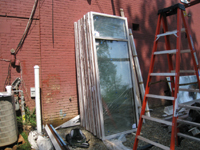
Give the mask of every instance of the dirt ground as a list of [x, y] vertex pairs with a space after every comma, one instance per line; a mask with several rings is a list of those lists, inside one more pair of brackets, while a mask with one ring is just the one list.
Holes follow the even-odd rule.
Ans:
[[[141, 134], [142, 132], [142, 136], [162, 144], [166, 146], [170, 146], [170, 138], [171, 136], [169, 132], [168, 128], [164, 128], [161, 124], [154, 122], [146, 120], [146, 122], [147, 123], [143, 124]], [[74, 148], [70, 147], [71, 150], [80, 150], [84, 149], [91, 150], [108, 150], [108, 149], [104, 143], [99, 139], [94, 136], [89, 132], [85, 130], [80, 126], [75, 126], [77, 127], [74, 127], [62, 129], [57, 130], [57, 131], [61, 137], [65, 140], [65, 136], [69, 133], [70, 133], [71, 129], [79, 127], [85, 135], [88, 141], [90, 138], [89, 144], [90, 144], [89, 148]], [[176, 146], [176, 150], [200, 150], [200, 142], [194, 141], [187, 139], [183, 139], [180, 146]], [[131, 149], [133, 148], [134, 138], [135, 140], [135, 135], [131, 133], [126, 135], [126, 141], [122, 143]], [[153, 117], [161, 117], [163, 114], [163, 107], [157, 107], [156, 109], [155, 107], [151, 113], [152, 118]], [[149, 144], [139, 140], [139, 142], [138, 147], [143, 146]], [[160, 148], [154, 146], [154, 147], [151, 148], [151, 150], [159, 150]]]

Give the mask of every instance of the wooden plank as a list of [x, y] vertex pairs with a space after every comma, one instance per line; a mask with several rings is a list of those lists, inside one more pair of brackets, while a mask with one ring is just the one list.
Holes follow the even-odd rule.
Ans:
[[144, 141], [153, 145], [162, 149], [166, 150], [170, 150], [170, 148], [161, 144], [155, 142], [141, 136], [136, 137], [140, 140]]
[[[82, 105], [83, 107], [82, 102], [82, 89], [80, 73], [80, 63], [79, 59], [80, 61], [79, 56], [80, 56], [79, 49], [79, 39], [78, 35], [79, 37], [78, 32], [79, 34], [78, 24], [76, 21], [74, 24], [75, 40], [75, 46], [76, 62], [76, 69], [77, 73], [76, 71], [77, 78], [78, 94], [79, 105], [80, 113], [80, 118], [83, 119], [83, 109]], [[83, 127], [82, 123], [81, 121], [81, 124]]]
[[53, 144], [55, 149], [58, 150], [64, 150], [61, 145], [57, 138], [56, 139], [54, 134], [53, 134], [47, 124], [45, 127], [45, 129], [48, 135], [51, 140], [51, 141]]
[[125, 17], [124, 12], [124, 11], [121, 7], [120, 10], [120, 15], [121, 17]]
[[91, 131], [90, 128], [91, 127], [90, 116], [91, 112], [90, 114], [90, 109], [89, 105], [90, 107], [89, 93], [88, 72], [88, 67], [87, 58], [88, 60], [87, 53], [87, 44], [86, 33], [85, 29], [86, 31], [85, 18], [85, 14], [82, 19], [82, 28], [83, 34], [82, 32], [83, 42], [83, 48], [84, 64], [84, 73], [85, 79], [84, 77], [85, 83], [85, 95], [86, 97], [85, 106], [87, 118], [85, 118], [87, 121], [86, 126], [86, 130]]
[[95, 109], [97, 104], [96, 105], [97, 101], [96, 103], [97, 99], [96, 89], [95, 84], [96, 84], [95, 69], [94, 65], [93, 50], [93, 40], [92, 36], [91, 23], [90, 13], [86, 14], [88, 15], [88, 20], [89, 30], [87, 31], [89, 31], [88, 35], [89, 33], [90, 43], [90, 49], [89, 53], [91, 62], [90, 66], [91, 64], [91, 73], [92, 83], [90, 88], [93, 95], [92, 99], [93, 103], [93, 110], [95, 118], [94, 119], [94, 129], [96, 133], [96, 136], [99, 137], [100, 137], [99, 134], [100, 130], [99, 128], [99, 124], [98, 120], [99, 122], [97, 115], [98, 117], [98, 111], [99, 110]]
[[200, 139], [195, 137], [184, 134], [180, 133], [177, 133], [178, 136], [182, 137], [193, 140], [200, 142]]
[[91, 13], [89, 13], [89, 15], [91, 23], [90, 25], [92, 33], [91, 31], [91, 34], [93, 50], [92, 52], [93, 64], [94, 82], [95, 80], [94, 85], [93, 87], [95, 91], [95, 97], [94, 102], [95, 100], [95, 106], [94, 110], [96, 110], [97, 114], [96, 118], [98, 125], [98, 129], [96, 130], [98, 130], [97, 134], [98, 132], [98, 136], [101, 140], [104, 136], [104, 128], [103, 111], [101, 97], [100, 93], [100, 89], [99, 76], [98, 69], [97, 56], [96, 51], [95, 38], [93, 34], [94, 33], [93, 18], [93, 14]]
[[76, 42], [75, 40], [76, 56], [76, 60], [77, 76], [78, 90], [78, 94], [80, 111], [81, 124], [84, 128], [84, 117], [83, 102], [83, 96], [82, 81], [81, 66], [80, 51], [81, 44], [80, 39], [80, 20], [76, 23], [77, 25], [75, 27], [75, 38]]
[[92, 87], [92, 78], [94, 78], [90, 75], [92, 75], [92, 70], [91, 65], [93, 62], [89, 59], [91, 59], [90, 52], [92, 50], [91, 43], [91, 39], [89, 34], [90, 30], [89, 21], [89, 17], [87, 13], [85, 16], [85, 37], [87, 41], [87, 47], [86, 51], [87, 63], [88, 67], [87, 65], [88, 73], [88, 84], [89, 82], [88, 86], [89, 96], [88, 98], [89, 104], [88, 103], [89, 107], [90, 116], [89, 114], [90, 120], [89, 119], [90, 123], [90, 131], [96, 135], [96, 132], [94, 126], [95, 128], [94, 118], [95, 120], [94, 114], [93, 99], [93, 95], [91, 87]]
[[151, 94], [146, 94], [146, 97], [159, 99], [172, 100], [174, 100], [174, 97], [170, 96], [164, 96]]
[[57, 132], [51, 124], [48, 125], [48, 126], [52, 133], [54, 134], [61, 144], [63, 149], [66, 150], [70, 150], [67, 145]]
[[82, 20], [84, 19], [80, 19], [79, 26], [80, 27], [79, 30], [79, 37], [80, 41], [79, 39], [80, 46], [79, 51], [80, 49], [80, 62], [81, 68], [80, 66], [81, 70], [80, 71], [81, 75], [82, 91], [82, 101], [84, 113], [83, 113], [84, 115], [83, 118], [84, 116], [83, 120], [84, 122], [83, 127], [87, 128], [87, 112], [85, 108], [86, 104], [86, 100], [85, 89], [85, 83], [84, 68], [84, 54], [83, 49], [84, 51], [83, 35], [82, 22], [83, 22]]
[[77, 116], [62, 124], [56, 127], [55, 129], [63, 128], [75, 126], [80, 125], [79, 118], [80, 120], [80, 115], [77, 115]]
[[[138, 113], [142, 112], [141, 111], [142, 102], [141, 104], [142, 101], [140, 95], [139, 87], [138, 84], [139, 86], [136, 74], [136, 69], [134, 64], [132, 61], [133, 67], [133, 73], [134, 81], [133, 79], [134, 83], [133, 85], [135, 88], [136, 95], [135, 98], [136, 96], [135, 104], [136, 106], [137, 104], [136, 109], [138, 109]], [[139, 120], [139, 117], [138, 118]]]
[[79, 33], [79, 54], [80, 68], [80, 76], [81, 82], [82, 94], [81, 92], [82, 96], [81, 94], [82, 100], [83, 113], [83, 117], [81, 121], [83, 121], [83, 127], [86, 127], [86, 123], [85, 119], [86, 115], [86, 110], [84, 108], [84, 90], [85, 92], [84, 86], [84, 82], [83, 78], [84, 79], [83, 73], [83, 69], [82, 54], [82, 37], [81, 33], [82, 31], [81, 22], [82, 24], [81, 20], [78, 21]]
[[93, 30], [92, 27], [93, 29], [92, 22], [92, 17], [91, 13], [88, 13], [89, 21], [89, 30], [90, 28], [89, 32], [90, 42], [91, 42], [90, 44], [91, 52], [90, 50], [90, 55], [92, 71], [92, 76], [93, 84], [91, 86], [91, 90], [93, 93], [93, 108], [95, 119], [95, 127], [94, 127], [96, 131], [97, 135], [97, 137], [101, 138], [101, 129], [100, 125], [101, 127], [99, 116], [99, 107], [97, 107], [98, 100], [96, 84], [97, 84], [96, 77], [96, 72], [94, 60], [94, 47], [95, 43], [94, 42], [94, 38], [92, 30]]
[[153, 121], [164, 124], [171, 126], [172, 126], [172, 122], [163, 120], [164, 119], [154, 118], [156, 117], [151, 117], [143, 115], [142, 114], [142, 118]]
[[[95, 38], [92, 33], [93, 38], [93, 46], [94, 50], [93, 52], [95, 67], [96, 81], [97, 97], [97, 106], [99, 110], [99, 116], [98, 116], [100, 120], [100, 134], [101, 138], [105, 136], [104, 125], [103, 111], [103, 107], [102, 102], [100, 88], [100, 81], [99, 74], [98, 63], [97, 54], [95, 42]], [[92, 28], [92, 32], [93, 34], [94, 32], [94, 28], [93, 24], [94, 26], [93, 19], [93, 15], [91, 12], [90, 16], [91, 14], [91, 19], [92, 23], [91, 21]]]
[[[136, 46], [135, 48], [134, 38], [132, 32], [131, 28], [130, 30], [129, 28], [129, 33], [131, 48], [134, 58], [133, 57], [134, 61], [134, 64], [135, 62], [137, 76], [139, 84], [141, 94], [142, 98], [141, 99], [143, 100], [145, 92], [145, 90], [143, 80], [141, 71], [139, 61], [137, 55]], [[148, 103], [147, 101], [146, 108], [146, 115], [149, 116], [150, 116], [149, 108]]]
[[90, 43], [88, 37], [88, 15], [86, 15], [88, 14], [84, 15], [84, 29], [85, 39], [86, 43], [85, 41], [86, 46], [85, 53], [86, 58], [87, 70], [87, 78], [88, 82], [87, 86], [88, 94], [87, 100], [88, 104], [87, 107], [88, 115], [89, 119], [88, 117], [89, 125], [89, 131], [95, 134], [96, 136], [96, 134], [93, 129], [94, 124], [93, 121], [93, 114], [90, 113], [93, 113], [92, 106], [92, 97], [91, 86], [92, 82], [91, 75], [91, 67], [90, 67], [92, 62], [90, 62], [89, 49], [90, 45], [88, 44]]
[[139, 123], [139, 110], [137, 109], [141, 108], [141, 100], [142, 102], [138, 89], [139, 89], [137, 81], [136, 72], [136, 67], [134, 63], [133, 51], [132, 50], [131, 43], [132, 45], [130, 38], [132, 37], [128, 36], [129, 34], [128, 26], [127, 22], [127, 18], [125, 21], [126, 27], [126, 31], [127, 31], [126, 33], [128, 37], [128, 49], [130, 61], [131, 69], [132, 82], [133, 88], [132, 93], [133, 91], [133, 98], [132, 102], [134, 105], [135, 106], [131, 109], [134, 109], [136, 118], [135, 117], [136, 121], [137, 126]]
[[87, 74], [87, 65], [86, 65], [87, 63], [85, 49], [86, 49], [85, 36], [85, 31], [84, 33], [85, 27], [85, 16], [83, 16], [82, 20], [81, 18], [82, 31], [82, 35], [81, 33], [82, 39], [82, 46], [83, 44], [82, 49], [83, 47], [82, 52], [82, 57], [83, 65], [83, 69], [84, 79], [83, 77], [84, 83], [84, 89], [85, 87], [84, 94], [84, 107], [86, 114], [85, 118], [86, 124], [86, 130], [90, 131], [89, 130], [90, 127], [89, 114], [90, 113], [88, 107], [89, 107], [88, 102], [89, 104], [87, 97], [88, 99], [88, 89]]

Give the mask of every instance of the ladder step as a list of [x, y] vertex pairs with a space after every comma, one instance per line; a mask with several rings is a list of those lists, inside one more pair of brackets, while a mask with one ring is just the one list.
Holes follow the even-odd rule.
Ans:
[[146, 94], [146, 97], [154, 98], [161, 99], [170, 100], [174, 100], [174, 97], [170, 96], [164, 96], [151, 94]]
[[[165, 33], [159, 34], [157, 35], [157, 39], [163, 36], [172, 35], [176, 35], [177, 31], [178, 30], [172, 30], [174, 31], [169, 31]], [[183, 28], [182, 27], [181, 32], [185, 32], [185, 28]]]
[[[195, 70], [180, 70], [180, 73], [195, 73]], [[175, 70], [171, 70], [172, 73], [175, 73]]]
[[179, 107], [182, 107], [194, 110], [196, 110], [200, 111], [200, 107], [193, 106], [182, 104], [178, 104]]
[[181, 50], [180, 53], [190, 53], [192, 51], [189, 49], [185, 49], [187, 50]]
[[162, 149], [166, 150], [170, 150], [170, 148], [161, 144], [155, 142], [143, 137], [139, 135], [137, 138], [138, 138], [138, 139], [153, 145]]
[[193, 126], [200, 127], [200, 123], [193, 122], [181, 119], [180, 120], [178, 117], [177, 122], [180, 123], [188, 124]]
[[195, 103], [196, 102], [200, 103], [200, 99], [196, 99], [194, 100], [182, 103], [181, 104], [187, 105], [191, 105]]
[[154, 76], [175, 76], [175, 73], [152, 73], [149, 75]]
[[[176, 54], [176, 49], [171, 49], [173, 50], [168, 50], [158, 51], [154, 52], [154, 55], [165, 54]], [[187, 50], [181, 50], [180, 53], [190, 53], [190, 49], [185, 49]]]
[[165, 54], [175, 54], [176, 53], [176, 49], [172, 49], [174, 50], [167, 50], [154, 52], [154, 55]]
[[179, 91], [183, 91], [194, 92], [200, 92], [200, 90], [198, 89], [189, 89], [179, 88]]
[[164, 124], [171, 126], [172, 126], [172, 122], [163, 120], [164, 119], [154, 118], [156, 117], [151, 117], [144, 115], [142, 115], [142, 118], [145, 119], [153, 121]]
[[200, 142], [200, 139], [192, 136], [180, 133], [177, 133], [178, 136], [182, 137], [193, 140], [198, 141]]

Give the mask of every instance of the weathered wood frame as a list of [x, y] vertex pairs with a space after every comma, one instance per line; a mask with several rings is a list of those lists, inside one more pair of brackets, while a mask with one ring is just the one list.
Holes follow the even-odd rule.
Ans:
[[[133, 58], [133, 54], [132, 54], [128, 28], [127, 21], [126, 17], [121, 17], [99, 13], [93, 12], [89, 12], [81, 19], [74, 23], [75, 39], [76, 58], [77, 78], [78, 89], [79, 101], [80, 111], [81, 125], [91, 132], [99, 138], [103, 140], [112, 138], [120, 134], [125, 133], [135, 132], [137, 128], [119, 133], [113, 135], [105, 136], [104, 128], [103, 107], [101, 99], [100, 88], [100, 84], [98, 64], [97, 57], [95, 41], [97, 39], [109, 40], [122, 41], [126, 41], [128, 45], [128, 49], [130, 58], [131, 70], [133, 89], [133, 93], [134, 99], [132, 103], [134, 103], [135, 109], [136, 124], [138, 124], [139, 117], [138, 112], [138, 108], [139, 104], [135, 101], [141, 101], [136, 95], [136, 91], [138, 86], [135, 71]], [[98, 37], [93, 36], [94, 30], [93, 15], [97, 15], [114, 18], [123, 19], [125, 22], [126, 31], [127, 39], [118, 39], [107, 37], [108, 38]]]

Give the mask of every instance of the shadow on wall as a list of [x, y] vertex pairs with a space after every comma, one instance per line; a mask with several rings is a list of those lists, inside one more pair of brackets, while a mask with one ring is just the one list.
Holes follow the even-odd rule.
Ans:
[[88, 4], [91, 5], [91, 0], [87, 0]]
[[[161, 9], [168, 7], [175, 4], [179, 2], [180, 1], [171, 2], [167, 2], [162, 0], [158, 0], [153, 2], [148, 1], [150, 2], [145, 1], [141, 2], [140, 9], [141, 14], [139, 15], [134, 15], [133, 8], [129, 5], [125, 8], [124, 6], [124, 11], [128, 12], [128, 14], [125, 14], [128, 19], [129, 24], [129, 28], [131, 28], [133, 23], [139, 24], [139, 31], [133, 31], [133, 35], [135, 39], [136, 47], [144, 81], [145, 85], [146, 85], [147, 78], [150, 65], [152, 51], [156, 28], [158, 15], [157, 14], [158, 10]], [[154, 68], [154, 72], [168, 72], [167, 56], [165, 55], [156, 57]], [[161, 84], [157, 84], [152, 87], [154, 88], [150, 88], [150, 93], [164, 95], [168, 89], [168, 87], [167, 83], [163, 83]], [[182, 55], [181, 58], [181, 65], [180, 69], [190, 69], [192, 64], [190, 55]], [[171, 31], [176, 29], [176, 15], [174, 15], [167, 18], [168, 26], [168, 30]], [[159, 38], [158, 49], [156, 50], [164, 50], [165, 48], [165, 43], [164, 38], [160, 39]], [[185, 35], [186, 34], [182, 34], [182, 43], [183, 43], [181, 48], [186, 49], [188, 49], [187, 39]], [[170, 37], [171, 49], [177, 48], [176, 47], [176, 38], [171, 36]], [[151, 103], [150, 101], [152, 107], [160, 105], [164, 105], [166, 101], [161, 101], [159, 104], [159, 101], [151, 101], [150, 99]], [[191, 31], [194, 44], [195, 46], [197, 43], [196, 36], [194, 31]], [[121, 8], [121, 5], [120, 0], [117, 0], [116, 5], [116, 7]], [[188, 17], [189, 26], [193, 23], [192, 17]], [[162, 79], [157, 77], [157, 78], [153, 79], [153, 81], [157, 81]], [[192, 16], [192, 12], [190, 10], [189, 13]], [[173, 56], [173, 60], [175, 60], [175, 56]], [[161, 31], [162, 33], [162, 27], [161, 29], [160, 33]]]

